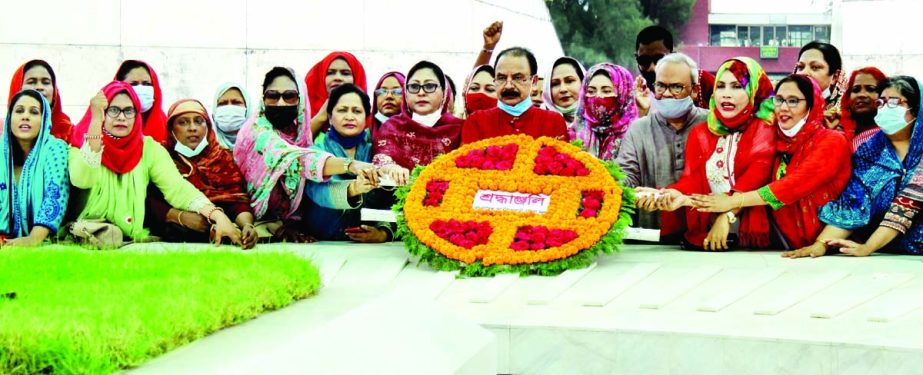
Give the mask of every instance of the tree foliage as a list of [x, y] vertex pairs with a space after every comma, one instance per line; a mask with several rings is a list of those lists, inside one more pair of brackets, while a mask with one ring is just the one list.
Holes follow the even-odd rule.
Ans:
[[668, 0], [664, 1], [642, 0], [546, 0], [552, 20], [566, 54], [576, 58], [588, 66], [602, 62], [611, 62], [628, 67], [634, 67], [635, 39], [639, 31], [649, 25], [660, 24], [678, 36], [677, 30], [688, 18], [695, 0]]

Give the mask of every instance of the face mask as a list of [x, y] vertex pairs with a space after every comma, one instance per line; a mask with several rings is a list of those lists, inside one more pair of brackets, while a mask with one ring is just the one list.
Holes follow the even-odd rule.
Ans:
[[643, 71], [639, 74], [645, 79], [646, 83], [647, 86], [650, 91], [654, 91], [654, 85], [656, 78], [656, 73], [653, 71]]
[[591, 97], [587, 98], [587, 111], [601, 121], [609, 118], [615, 113], [617, 105], [616, 97], [600, 97]]
[[694, 105], [691, 96], [683, 99], [667, 98], [659, 99], [653, 98], [653, 106], [656, 110], [659, 113], [668, 119], [677, 119], [685, 117], [692, 109]]
[[442, 116], [439, 110], [427, 115], [421, 115], [414, 112], [412, 114], [412, 119], [416, 122], [427, 127], [431, 127], [435, 125]]
[[237, 132], [247, 120], [246, 115], [247, 108], [235, 105], [224, 105], [218, 107], [215, 111], [214, 117], [217, 128], [224, 132], [233, 133]]
[[908, 110], [903, 107], [899, 107], [891, 108], [886, 106], [883, 108], [879, 108], [876, 116], [875, 117], [875, 122], [885, 134], [891, 135], [898, 132], [907, 126], [908, 122], [906, 122], [904, 116]]
[[787, 129], [780, 128], [784, 135], [790, 138], [791, 138], [797, 135], [806, 123], [807, 119], [807, 116], [803, 118], [791, 128], [786, 130]]
[[484, 93], [469, 93], [471, 94], [466, 94], [465, 98], [466, 110], [468, 114], [474, 113], [475, 111], [484, 110], [490, 109], [496, 107], [498, 102], [496, 98], [492, 98]]
[[292, 126], [295, 120], [298, 116], [298, 107], [294, 105], [289, 106], [266, 106], [264, 110], [264, 115], [269, 122], [276, 128], [286, 128]]
[[375, 115], [375, 119], [376, 119], [380, 122], [378, 123], [384, 124], [389, 118], [389, 116], [387, 116], [381, 113], [382, 112], [377, 112]]
[[508, 105], [503, 102], [498, 100], [497, 105], [500, 109], [514, 117], [518, 117], [522, 115], [525, 111], [532, 107], [531, 99], [527, 98], [513, 106]]
[[144, 113], [148, 112], [153, 106], [154, 102], [154, 90], [153, 86], [148, 86], [139, 84], [132, 86], [140, 102], [141, 106], [141, 112]]
[[563, 107], [556, 105], [554, 105], [555, 109], [563, 115], [570, 115], [575, 113], [579, 104], [576, 102], [571, 105], [567, 107]]
[[206, 127], [205, 133], [196, 148], [194, 149], [189, 148], [178, 140], [175, 134], [173, 134], [174, 138], [176, 141], [174, 148], [176, 152], [188, 158], [191, 158], [197, 156], [203, 152], [207, 145], [207, 140], [208, 128]]

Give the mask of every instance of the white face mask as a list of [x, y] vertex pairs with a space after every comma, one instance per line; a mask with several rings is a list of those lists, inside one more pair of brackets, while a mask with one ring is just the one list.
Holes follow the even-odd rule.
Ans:
[[381, 113], [382, 112], [378, 112], [375, 114], [375, 118], [382, 124], [384, 124], [389, 118], [389, 116], [387, 116]]
[[791, 128], [786, 130], [786, 129], [780, 127], [780, 128], [784, 135], [791, 138], [797, 135], [806, 123], [807, 119], [807, 116], [803, 118]]
[[214, 117], [217, 128], [224, 132], [233, 133], [237, 132], [247, 120], [246, 115], [247, 110], [246, 107], [235, 105], [221, 105], [215, 111]]
[[893, 108], [885, 106], [884, 108], [879, 108], [875, 117], [875, 121], [883, 133], [890, 135], [897, 133], [906, 127], [910, 123], [905, 120], [905, 116], [909, 109], [900, 106]]
[[191, 158], [197, 156], [203, 152], [207, 145], [207, 140], [208, 128], [206, 127], [205, 133], [196, 148], [192, 149], [180, 142], [174, 132], [173, 136], [176, 141], [174, 148], [176, 152], [188, 158]]
[[690, 95], [683, 99], [669, 98], [657, 99], [653, 97], [653, 105], [656, 111], [668, 119], [677, 119], [685, 117], [692, 109], [694, 105], [694, 103]]
[[154, 90], [153, 86], [148, 86], [139, 84], [132, 87], [139, 99], [141, 106], [141, 112], [144, 113], [148, 112], [153, 106], [154, 102]]
[[412, 114], [412, 119], [416, 122], [427, 127], [433, 127], [438, 121], [442, 116], [441, 111], [436, 111], [427, 115], [421, 115], [414, 112]]

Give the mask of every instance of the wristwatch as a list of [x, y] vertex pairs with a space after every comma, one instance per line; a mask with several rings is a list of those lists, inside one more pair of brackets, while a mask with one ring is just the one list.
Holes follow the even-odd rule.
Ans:
[[727, 215], [728, 221], [731, 225], [737, 221], [737, 217], [736, 216], [733, 212], [729, 211], [725, 213], [726, 217]]
[[353, 159], [347, 158], [341, 158], [341, 159], [343, 162], [345, 172], [343, 173], [351, 173], [349, 167], [353, 161]]

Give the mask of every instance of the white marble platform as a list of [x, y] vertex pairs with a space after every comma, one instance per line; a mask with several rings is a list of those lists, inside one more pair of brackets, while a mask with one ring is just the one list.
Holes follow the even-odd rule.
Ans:
[[[325, 243], [285, 248], [316, 260], [322, 269], [327, 285], [317, 296], [208, 337], [162, 356], [135, 371], [143, 373], [217, 373], [229, 359], [247, 362], [273, 352], [300, 337], [323, 331], [339, 318], [353, 314], [387, 294], [414, 295], [420, 308], [448, 314], [477, 324], [493, 333], [497, 374], [674, 374], [697, 373], [720, 374], [915, 374], [923, 372], [923, 257], [876, 255], [866, 258], [830, 257], [792, 260], [781, 258], [778, 252], [694, 253], [661, 246], [627, 245], [621, 253], [599, 258], [593, 269], [569, 272], [556, 277], [503, 277], [491, 279], [455, 279], [452, 273], [434, 271], [409, 263], [401, 244], [375, 245]], [[414, 352], [438, 349], [454, 353], [452, 346], [420, 346], [412, 341], [426, 329], [410, 329], [404, 334], [389, 332], [374, 340], [402, 347], [405, 339], [411, 343], [401, 361], [421, 360]], [[355, 351], [340, 353], [344, 362], [374, 357]], [[460, 366], [446, 362], [447, 373], [460, 372]], [[488, 366], [471, 372], [493, 373]], [[440, 308], [424, 308], [429, 302]], [[310, 365], [302, 373], [312, 373]]]

